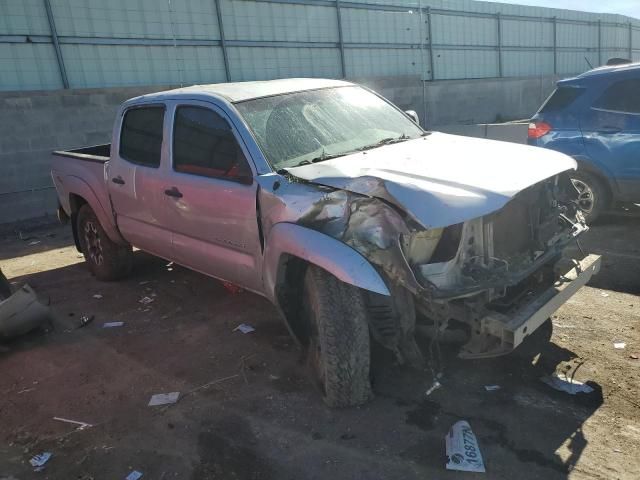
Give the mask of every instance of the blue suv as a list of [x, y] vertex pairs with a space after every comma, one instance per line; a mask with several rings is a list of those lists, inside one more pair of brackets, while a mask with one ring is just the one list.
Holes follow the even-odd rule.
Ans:
[[599, 214], [613, 206], [617, 202], [627, 202], [640, 203], [640, 63], [632, 63], [625, 65], [600, 67], [577, 76], [557, 82], [557, 87], [530, 121], [528, 132], [528, 144], [553, 149], [572, 156], [578, 163], [578, 170], [571, 174], [573, 183], [580, 193], [580, 205], [589, 221], [593, 221]]

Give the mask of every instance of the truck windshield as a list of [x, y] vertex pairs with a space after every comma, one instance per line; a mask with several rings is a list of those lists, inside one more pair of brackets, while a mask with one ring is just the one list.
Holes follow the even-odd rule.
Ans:
[[362, 88], [349, 86], [308, 91], [255, 99], [237, 103], [236, 107], [252, 131], [262, 152], [275, 170], [316, 162], [358, 151], [419, 137], [425, 132], [400, 111], [379, 97]]

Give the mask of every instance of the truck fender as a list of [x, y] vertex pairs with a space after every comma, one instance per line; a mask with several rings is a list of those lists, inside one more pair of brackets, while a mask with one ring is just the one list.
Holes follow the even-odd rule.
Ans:
[[[107, 235], [113, 242], [120, 244], [127, 244], [126, 240], [122, 237], [116, 226], [110, 207], [106, 210], [104, 205], [100, 201], [98, 196], [88, 183], [79, 177], [73, 176], [65, 176], [64, 183], [66, 189], [69, 193], [83, 198], [90, 206], [96, 215]], [[75, 225], [75, 215], [77, 212], [71, 211], [71, 217]]]
[[276, 288], [281, 277], [283, 264], [282, 258], [291, 255], [322, 268], [344, 282], [365, 290], [388, 296], [390, 292], [380, 275], [365, 257], [348, 245], [325, 234], [293, 223], [279, 223], [271, 228], [266, 244], [263, 267], [263, 277], [265, 293], [274, 303], [278, 304]]

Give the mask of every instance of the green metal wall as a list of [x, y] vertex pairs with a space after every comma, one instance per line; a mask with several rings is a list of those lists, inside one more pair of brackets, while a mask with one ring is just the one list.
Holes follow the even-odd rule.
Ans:
[[298, 76], [332, 77], [415, 76], [430, 80], [574, 74], [588, 69], [586, 58], [594, 67], [613, 57], [640, 59], [640, 21], [623, 16], [490, 3], [466, 0], [147, 0], [0, 0], [0, 90], [27, 90], [142, 85], [207, 83]]

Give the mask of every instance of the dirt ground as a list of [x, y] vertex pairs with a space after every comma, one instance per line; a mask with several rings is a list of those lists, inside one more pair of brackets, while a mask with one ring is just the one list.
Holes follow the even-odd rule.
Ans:
[[[137, 251], [134, 270], [132, 277], [117, 283], [102, 283], [91, 277], [73, 246], [68, 227], [45, 227], [20, 238], [12, 234], [0, 241], [0, 266], [15, 286], [28, 282], [57, 312], [50, 330], [38, 331], [0, 346], [0, 479], [119, 479], [135, 469], [144, 473], [143, 479], [461, 479], [472, 478], [505, 479], [640, 479], [640, 361], [631, 357], [640, 353], [640, 220], [612, 217], [600, 222], [583, 239], [584, 250], [605, 255], [603, 271], [554, 316], [554, 336], [535, 358], [514, 355], [492, 360], [461, 361], [454, 347], [442, 347], [443, 386], [427, 397], [425, 392], [433, 382], [431, 373], [411, 371], [389, 364], [375, 377], [376, 400], [361, 408], [333, 411], [324, 406], [308, 378], [302, 357], [274, 310], [264, 299], [250, 293], [229, 294], [219, 282]], [[462, 418], [469, 421], [477, 437], [487, 470], [486, 475], [445, 471], [444, 437], [451, 425]], [[573, 396], [552, 389], [538, 380], [542, 375], [567, 368], [595, 391]], [[169, 407], [147, 407], [151, 394], [181, 391], [181, 401]], [[43, 472], [34, 473], [27, 460], [43, 450], [54, 453]], [[92, 424], [91, 428], [80, 430], [52, 418], [62, 417]], [[246, 335], [233, 330], [240, 323], [252, 324], [257, 330]], [[76, 329], [83, 314], [96, 317], [87, 327]], [[124, 321], [124, 327], [104, 329], [103, 322]], [[614, 349], [613, 341], [626, 341], [626, 349]], [[484, 391], [488, 384], [502, 386], [497, 392]], [[148, 295], [154, 302], [144, 306], [139, 300]]]

